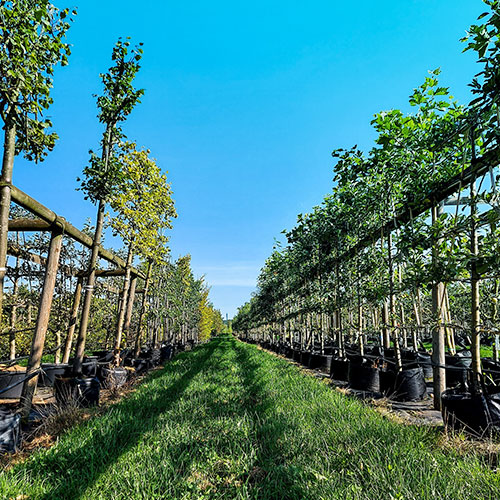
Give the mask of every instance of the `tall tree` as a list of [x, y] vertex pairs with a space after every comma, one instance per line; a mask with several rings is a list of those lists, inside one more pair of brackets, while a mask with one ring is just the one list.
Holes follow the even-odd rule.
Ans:
[[128, 252], [125, 278], [120, 309], [117, 323], [115, 339], [115, 353], [118, 358], [126, 309], [129, 297], [130, 275], [133, 258], [135, 254], [152, 263], [162, 262], [168, 253], [168, 239], [163, 230], [171, 228], [171, 219], [177, 216], [171, 196], [171, 189], [166, 178], [154, 160], [150, 158], [150, 150], [137, 150], [135, 143], [123, 143], [121, 147], [121, 154], [118, 158], [122, 168], [120, 188], [110, 198], [110, 205], [115, 213], [110, 219], [110, 224], [115, 234], [120, 236], [128, 247]]
[[131, 49], [129, 38], [124, 41], [119, 39], [113, 49], [112, 56], [113, 65], [107, 72], [100, 75], [104, 86], [104, 93], [96, 99], [99, 110], [98, 119], [105, 127], [101, 143], [102, 152], [100, 157], [91, 151], [90, 163], [84, 170], [84, 178], [81, 185], [86, 197], [98, 206], [96, 226], [88, 269], [88, 277], [81, 317], [73, 369], [76, 374], [80, 373], [85, 347], [90, 308], [96, 279], [96, 267], [98, 259], [98, 253], [102, 235], [106, 205], [121, 184], [121, 166], [116, 154], [116, 146], [123, 137], [123, 133], [118, 124], [125, 121], [144, 93], [143, 89], [134, 89], [133, 82], [140, 67], [139, 62], [142, 56], [141, 44]]
[[70, 47], [64, 40], [71, 21], [69, 9], [58, 9], [47, 0], [0, 0], [0, 116], [3, 122], [4, 138], [4, 148], [0, 184], [0, 319], [2, 315], [3, 290], [6, 271], [8, 227], [14, 157], [22, 152], [28, 160], [41, 161], [53, 148], [58, 135], [50, 131], [52, 125], [51, 121], [43, 116], [53, 102], [50, 93], [53, 83], [53, 71], [56, 64], [67, 65]]

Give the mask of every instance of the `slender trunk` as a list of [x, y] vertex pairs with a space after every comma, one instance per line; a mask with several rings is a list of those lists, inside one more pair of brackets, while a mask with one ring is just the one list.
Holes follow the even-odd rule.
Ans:
[[77, 283], [74, 296], [72, 309], [67, 334], [62, 361], [62, 363], [68, 363], [71, 351], [72, 343], [77, 321], [78, 311], [80, 303], [83, 284], [83, 277], [79, 277]]
[[137, 280], [137, 276], [133, 276], [130, 283], [130, 287], [125, 318], [124, 327], [123, 326], [124, 331], [124, 335], [127, 340], [127, 344], [129, 342], [130, 332], [130, 327], [134, 303], [135, 299], [135, 295]]
[[56, 338], [56, 345], [57, 347], [55, 353], [55, 364], [59, 364], [60, 363], [61, 347], [61, 334], [60, 330], [57, 330], [55, 334]]
[[[441, 394], [446, 388], [445, 353], [445, 329], [444, 324], [446, 320], [444, 312], [444, 283], [438, 282], [433, 285], [432, 293], [433, 305], [433, 312], [436, 322], [436, 326], [433, 331], [432, 340], [433, 387], [434, 395], [434, 407], [437, 411], [441, 409]], [[442, 205], [432, 207], [432, 220], [433, 224], [437, 221], [442, 211]], [[432, 257], [434, 262], [439, 254], [439, 246], [440, 242], [439, 239], [433, 244]]]
[[15, 153], [16, 127], [14, 120], [9, 120], [4, 127], [5, 132], [4, 137], [4, 148], [2, 166], [2, 170], [0, 180], [0, 323], [2, 318], [3, 308], [3, 294], [5, 277], [7, 269], [8, 224], [10, 210], [12, 177]]
[[[54, 291], [57, 272], [61, 250], [63, 237], [61, 233], [52, 233], [48, 255], [40, 305], [27, 368], [27, 376], [38, 371], [41, 362]], [[38, 377], [38, 373], [24, 382], [21, 398], [22, 416], [27, 418], [31, 409], [33, 396], [37, 385]]]
[[[479, 254], [477, 212], [477, 190], [475, 176], [473, 176], [470, 188], [470, 201], [471, 199], [470, 212], [471, 225], [470, 232], [470, 252], [472, 257], [470, 266], [471, 268], [471, 330], [472, 344], [471, 346], [473, 375], [472, 380], [472, 390], [476, 393], [480, 391], [481, 362], [480, 355], [480, 334], [479, 330], [480, 320], [480, 280], [476, 261]], [[473, 159], [475, 159], [474, 148], [474, 142], [472, 139]]]
[[389, 309], [390, 319], [389, 324], [392, 331], [396, 366], [396, 371], [401, 371], [402, 365], [401, 352], [399, 342], [399, 331], [395, 323], [395, 315], [396, 313], [395, 308], [394, 285], [393, 267], [392, 246], [392, 235], [390, 231], [387, 238], [388, 252], [389, 283]]
[[14, 278], [14, 283], [12, 297], [12, 305], [10, 321], [9, 344], [9, 359], [13, 361], [16, 357], [16, 334], [15, 334], [17, 319], [17, 305], [19, 285], [19, 276], [18, 276], [20, 265], [20, 260], [18, 256], [16, 259], [16, 274]]
[[140, 352], [142, 341], [142, 327], [143, 319], [145, 312], [148, 291], [149, 287], [152, 268], [152, 264], [150, 261], [148, 264], [147, 272], [143, 294], [141, 306], [140, 313], [138, 321], [138, 327], [136, 339], [134, 353], [135, 351], [135, 357], [138, 357]]
[[128, 298], [130, 286], [131, 267], [133, 258], [133, 244], [131, 243], [128, 250], [126, 265], [125, 276], [120, 306], [115, 334], [114, 347], [115, 365], [119, 367], [120, 359], [120, 352], [125, 315], [128, 304]]
[[96, 281], [96, 267], [98, 259], [98, 253], [101, 240], [104, 222], [105, 202], [100, 200], [98, 208], [96, 227], [91, 251], [91, 255], [88, 269], [89, 273], [85, 290], [84, 300], [81, 315], [79, 332], [76, 344], [75, 357], [73, 365], [73, 370], [75, 374], [81, 374], [83, 358], [84, 356], [89, 317], [93, 294]]

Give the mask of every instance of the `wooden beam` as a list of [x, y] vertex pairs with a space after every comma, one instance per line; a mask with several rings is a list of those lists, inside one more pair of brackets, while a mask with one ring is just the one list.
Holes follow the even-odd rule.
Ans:
[[53, 226], [49, 223], [45, 221], [38, 219], [20, 218], [18, 219], [10, 219], [8, 224], [8, 228], [9, 232], [31, 231], [35, 232], [44, 231], [49, 231]]
[[[91, 248], [93, 239], [76, 228], [63, 218], [34, 199], [13, 185], [11, 188], [11, 198], [13, 202], [29, 211], [50, 225], [51, 228], [58, 227], [64, 233], [88, 248]], [[99, 256], [107, 261], [112, 263], [118, 267], [125, 268], [126, 264], [125, 261], [110, 251], [105, 249], [101, 246], [99, 249]], [[144, 273], [132, 267], [131, 272], [135, 275], [145, 279]]]

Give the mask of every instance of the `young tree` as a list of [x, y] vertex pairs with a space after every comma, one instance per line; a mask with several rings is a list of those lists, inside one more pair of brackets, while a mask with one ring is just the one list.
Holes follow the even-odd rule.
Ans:
[[152, 263], [157, 263], [163, 261], [168, 252], [167, 242], [168, 238], [162, 231], [171, 228], [171, 219], [177, 216], [171, 196], [171, 189], [166, 178], [153, 159], [149, 158], [150, 150], [137, 150], [135, 143], [123, 143], [121, 147], [121, 154], [118, 159], [122, 167], [120, 188], [110, 198], [110, 205], [116, 214], [110, 218], [110, 224], [115, 234], [120, 236], [129, 248], [126, 263], [126, 273], [116, 331], [114, 348], [118, 359], [126, 308], [129, 296], [131, 266], [135, 254]]
[[41, 161], [53, 148], [58, 135], [50, 131], [51, 121], [42, 116], [52, 103], [50, 92], [53, 82], [53, 71], [56, 64], [67, 65], [70, 47], [64, 40], [71, 21], [69, 9], [58, 9], [47, 0], [0, 0], [0, 116], [4, 125], [4, 150], [3, 154], [0, 191], [0, 318], [2, 314], [3, 287], [6, 272], [8, 225], [14, 157], [22, 152], [28, 160]]
[[119, 123], [125, 121], [144, 93], [142, 89], [136, 90], [133, 85], [133, 81], [140, 67], [139, 62], [142, 56], [141, 44], [134, 48], [130, 48], [130, 42], [128, 38], [124, 41], [119, 39], [112, 51], [112, 60], [114, 64], [107, 72], [100, 75], [104, 86], [104, 93], [96, 99], [99, 110], [98, 119], [105, 127], [101, 143], [102, 153], [100, 157], [91, 151], [90, 163], [84, 170], [84, 178], [82, 182], [82, 189], [88, 199], [98, 206], [96, 226], [88, 271], [88, 277], [81, 317], [73, 369], [76, 374], [81, 373], [81, 365], [84, 353], [90, 308], [96, 279], [96, 268], [103, 227], [106, 204], [119, 188], [122, 174], [121, 165], [116, 154], [116, 147], [123, 135]]

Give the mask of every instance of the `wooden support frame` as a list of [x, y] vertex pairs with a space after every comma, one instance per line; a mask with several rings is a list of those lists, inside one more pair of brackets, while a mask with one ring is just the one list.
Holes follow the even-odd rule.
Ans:
[[24, 418], [27, 418], [31, 409], [33, 396], [37, 385], [38, 377], [37, 372], [40, 368], [43, 351], [51, 309], [59, 261], [62, 245], [63, 236], [62, 232], [53, 232], [51, 238], [44, 282], [42, 291], [42, 295], [34, 334], [26, 373], [27, 377], [34, 373], [36, 374], [24, 382], [21, 398], [21, 411]]

